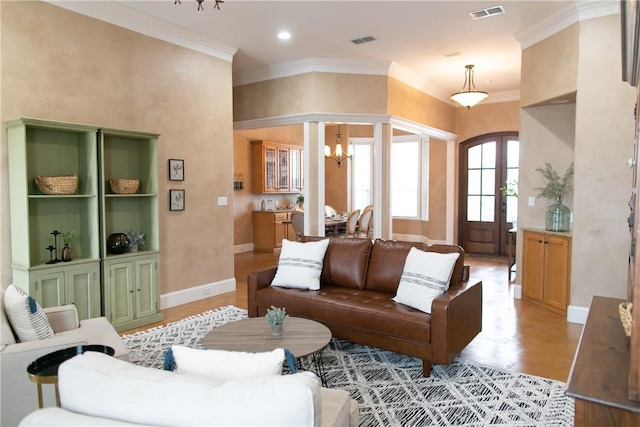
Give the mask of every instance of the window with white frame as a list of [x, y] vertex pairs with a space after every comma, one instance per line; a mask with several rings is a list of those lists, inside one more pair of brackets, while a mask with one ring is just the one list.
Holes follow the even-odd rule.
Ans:
[[391, 212], [393, 217], [408, 218], [416, 218], [428, 220], [428, 194], [429, 182], [428, 178], [429, 152], [428, 139], [413, 135], [393, 137], [391, 148], [391, 167], [390, 171], [391, 181]]
[[373, 140], [370, 138], [350, 138], [350, 142], [353, 146], [353, 155], [351, 163], [351, 171], [352, 175], [351, 180], [351, 202], [352, 209], [362, 209], [372, 203], [372, 148]]

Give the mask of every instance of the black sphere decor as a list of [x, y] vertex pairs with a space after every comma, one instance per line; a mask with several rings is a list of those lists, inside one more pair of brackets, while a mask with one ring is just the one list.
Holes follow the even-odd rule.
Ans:
[[129, 247], [129, 241], [125, 233], [113, 233], [108, 237], [107, 242], [107, 250], [112, 254], [122, 254], [128, 251]]

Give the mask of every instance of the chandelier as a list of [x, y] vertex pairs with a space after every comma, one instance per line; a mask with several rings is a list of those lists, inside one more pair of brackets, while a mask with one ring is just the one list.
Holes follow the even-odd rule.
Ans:
[[469, 109], [481, 101], [488, 97], [488, 92], [478, 91], [475, 86], [473, 77], [474, 71], [473, 72], [474, 65], [466, 65], [465, 80], [462, 91], [452, 94], [451, 99], [456, 102]]
[[[215, 0], [215, 4], [214, 4], [213, 8], [216, 9], [220, 10], [220, 4], [224, 3], [224, 0]], [[197, 10], [204, 10], [203, 3], [206, 0], [195, 0], [198, 2], [198, 6]], [[175, 4], [182, 4], [181, 1], [182, 0], [175, 0], [174, 3]]]
[[353, 154], [351, 145], [348, 146], [348, 150], [346, 154], [343, 152], [342, 145], [342, 135], [340, 132], [340, 127], [338, 124], [338, 132], [336, 135], [336, 147], [334, 153], [332, 153], [329, 145], [324, 145], [324, 154], [326, 158], [333, 158], [337, 163], [340, 168], [345, 159], [350, 159]]

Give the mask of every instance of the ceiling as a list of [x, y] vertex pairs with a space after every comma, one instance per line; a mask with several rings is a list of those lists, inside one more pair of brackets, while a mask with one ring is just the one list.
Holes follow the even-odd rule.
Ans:
[[[107, 6], [117, 6], [119, 14], [127, 16], [125, 26], [152, 35], [158, 28], [209, 43], [230, 53], [233, 60], [234, 84], [258, 80], [276, 67], [291, 66], [304, 60], [363, 67], [367, 65], [393, 69], [403, 76], [402, 81], [411, 80], [430, 94], [448, 101], [448, 96], [463, 87], [465, 64], [475, 64], [475, 87], [490, 93], [486, 102], [519, 98], [521, 45], [515, 36], [540, 23], [560, 14], [575, 13], [577, 3], [573, 0], [527, 1], [476, 0], [472, 1], [363, 1], [267, 1], [225, 0], [219, 10], [213, 8], [215, 0], [204, 0], [202, 12], [197, 10], [198, 3], [194, 0], [181, 0], [183, 4], [175, 4], [174, 0], [137, 0], [132, 1], [88, 2], [52, 2], [102, 19], [100, 10], [87, 13], [78, 5], [83, 3], [100, 4], [105, 12]], [[504, 6], [506, 13], [475, 20], [468, 13], [498, 5]], [[373, 36], [376, 41], [357, 45], [350, 40]], [[283, 30], [289, 31], [293, 37], [285, 41], [277, 39], [277, 33]], [[115, 23], [118, 19], [111, 16], [107, 21]], [[618, 6], [618, 2], [607, 1], [608, 5]]]

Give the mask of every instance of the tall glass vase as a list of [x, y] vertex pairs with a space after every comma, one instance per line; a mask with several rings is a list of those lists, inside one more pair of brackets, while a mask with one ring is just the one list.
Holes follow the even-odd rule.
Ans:
[[571, 212], [569, 208], [562, 204], [562, 196], [558, 195], [556, 198], [555, 203], [548, 207], [546, 211], [546, 222], [545, 229], [548, 231], [552, 231], [561, 232], [570, 230], [570, 220]]

